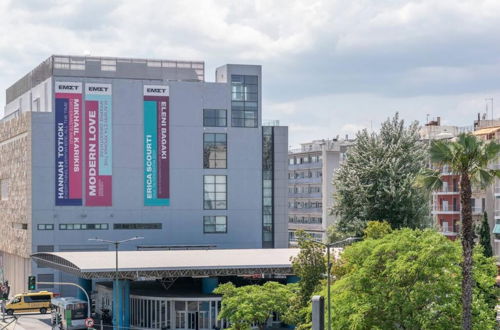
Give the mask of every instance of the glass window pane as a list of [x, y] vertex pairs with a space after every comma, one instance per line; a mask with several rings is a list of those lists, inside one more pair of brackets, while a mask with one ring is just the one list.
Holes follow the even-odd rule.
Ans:
[[207, 183], [214, 183], [215, 181], [215, 176], [211, 175], [205, 175], [204, 178], [204, 182]]
[[247, 84], [252, 84], [254, 85], [258, 84], [258, 76], [254, 76], [246, 75], [248, 76], [244, 76], [244, 83]]
[[226, 176], [216, 176], [216, 181], [214, 182], [219, 183], [226, 183]]

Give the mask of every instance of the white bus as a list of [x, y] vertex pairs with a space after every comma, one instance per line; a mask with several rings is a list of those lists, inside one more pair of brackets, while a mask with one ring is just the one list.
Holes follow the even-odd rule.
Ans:
[[62, 330], [87, 329], [85, 325], [85, 320], [88, 316], [88, 306], [87, 302], [83, 300], [71, 297], [64, 297], [62, 298], [54, 298], [51, 300], [52, 310], [52, 325], [57, 326]]

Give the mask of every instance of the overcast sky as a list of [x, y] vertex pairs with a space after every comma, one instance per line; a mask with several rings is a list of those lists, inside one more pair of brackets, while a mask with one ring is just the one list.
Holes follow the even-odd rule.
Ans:
[[[101, 0], [24, 0], [4, 1], [0, 3], [0, 85], [2, 91], [52, 54], [82, 55], [86, 52], [98, 56], [139, 57], [206, 61], [206, 81], [214, 81], [214, 68], [227, 63], [259, 64], [263, 66], [263, 119], [276, 119], [290, 128], [290, 145], [295, 146], [308, 140], [350, 135], [363, 128], [377, 129], [381, 121], [399, 110], [404, 119], [425, 122], [427, 113], [432, 117], [440, 116], [445, 124], [468, 126], [486, 106], [485, 98], [493, 97], [496, 104], [494, 117], [500, 117], [500, 1], [460, 0], [405, 1], [401, 0], [267, 0], [262, 1], [232, 0], [125, 1]], [[0, 103], [5, 105], [5, 93], [1, 92]]]

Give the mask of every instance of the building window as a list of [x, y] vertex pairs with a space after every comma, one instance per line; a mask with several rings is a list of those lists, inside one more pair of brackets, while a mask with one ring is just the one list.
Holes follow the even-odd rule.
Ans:
[[274, 248], [274, 206], [273, 202], [274, 194], [274, 188], [273, 184], [274, 178], [274, 132], [273, 127], [267, 126], [262, 128], [263, 135], [262, 140], [262, 198], [262, 232], [263, 248]]
[[0, 182], [0, 200], [8, 200], [9, 194], [9, 187], [10, 183], [8, 179], [1, 179]]
[[258, 127], [258, 76], [240, 75], [231, 75], [231, 82], [232, 95], [231, 102], [231, 118], [233, 127]]
[[225, 175], [204, 175], [204, 209], [227, 209], [227, 179]]
[[226, 127], [227, 125], [227, 111], [224, 109], [204, 109], [203, 112], [203, 125], [206, 127]]
[[116, 223], [113, 225], [113, 229], [118, 230], [135, 230], [140, 229], [144, 230], [157, 229], [162, 229], [162, 224], [160, 223]]
[[26, 223], [14, 223], [13, 221], [12, 226], [15, 229], [23, 230], [27, 230], [28, 228], [28, 224]]
[[52, 224], [38, 224], [37, 227], [38, 230], [54, 230], [54, 225]]
[[227, 233], [227, 217], [225, 216], [203, 216], [204, 233]]
[[108, 230], [110, 225], [106, 224], [59, 224], [59, 230]]
[[227, 134], [223, 133], [204, 133], [203, 152], [203, 158], [204, 168], [227, 168]]

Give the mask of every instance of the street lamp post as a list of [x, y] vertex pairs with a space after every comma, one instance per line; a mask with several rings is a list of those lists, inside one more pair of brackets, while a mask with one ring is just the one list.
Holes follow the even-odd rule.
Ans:
[[[122, 303], [119, 301], [118, 286], [119, 279], [118, 262], [118, 253], [119, 245], [126, 242], [135, 240], [144, 239], [144, 237], [135, 236], [135, 237], [130, 238], [122, 240], [114, 241], [97, 238], [91, 238], [87, 240], [91, 241], [104, 242], [104, 243], [113, 244], [115, 247], [115, 280], [114, 287], [116, 291], [117, 295], [115, 303], [115, 306], [119, 306], [117, 305]], [[118, 320], [119, 322], [117, 310], [116, 309], [113, 313], [114, 322], [115, 326], [118, 326]]]
[[352, 241], [362, 239], [359, 237], [350, 237], [343, 240], [335, 242], [329, 243], [325, 243], [318, 241], [314, 240], [310, 240], [311, 242], [319, 244], [323, 246], [327, 249], [327, 298], [328, 320], [328, 330], [331, 330], [331, 297], [330, 293], [331, 279], [331, 271], [330, 252], [330, 248], [340, 245], [344, 243], [346, 244]]

